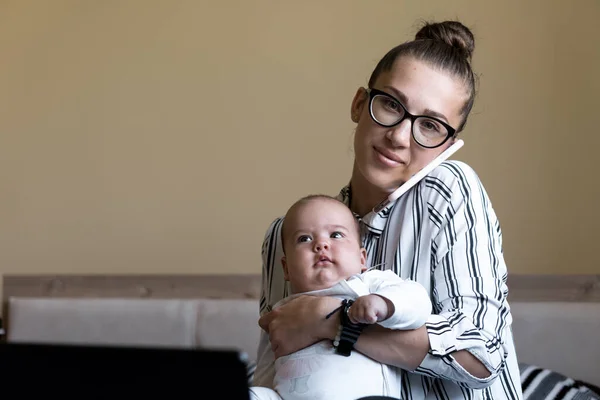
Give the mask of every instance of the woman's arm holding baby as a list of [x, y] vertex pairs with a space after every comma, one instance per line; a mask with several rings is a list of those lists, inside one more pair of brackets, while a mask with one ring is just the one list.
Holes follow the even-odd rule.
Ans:
[[[325, 339], [334, 340], [340, 323], [339, 317], [326, 319], [326, 316], [340, 305], [340, 300], [332, 297], [318, 297], [305, 295], [301, 296], [270, 312], [261, 317], [259, 321], [260, 327], [269, 333], [271, 346], [276, 358], [290, 354]], [[426, 332], [421, 332], [424, 328], [405, 331], [392, 331], [375, 324], [364, 331], [359, 338], [355, 346], [357, 350], [381, 362], [410, 370], [418, 366], [427, 352], [429, 345]]]
[[[339, 299], [328, 297], [318, 297], [306, 295], [301, 296], [270, 312], [260, 318], [259, 324], [269, 335], [272, 348], [276, 358], [293, 353], [310, 345], [324, 339], [334, 340], [340, 323], [339, 317], [326, 319], [326, 316], [340, 305]], [[416, 329], [406, 330], [391, 330], [375, 324], [365, 329], [354, 346], [356, 350], [380, 362], [409, 370], [413, 370], [420, 365], [430, 348], [426, 327], [422, 326]], [[456, 360], [472, 375], [478, 377], [487, 377], [489, 373], [474, 356], [465, 351], [452, 353]]]

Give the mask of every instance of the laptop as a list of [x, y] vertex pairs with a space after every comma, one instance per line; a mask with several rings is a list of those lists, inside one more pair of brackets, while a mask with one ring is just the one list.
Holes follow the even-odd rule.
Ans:
[[198, 399], [213, 398], [249, 400], [246, 354], [235, 350], [191, 349], [68, 344], [48, 344], [5, 342], [0, 344], [0, 375], [4, 392], [16, 392], [20, 398], [26, 395], [54, 395], [62, 399], [79, 399], [98, 396], [110, 399], [121, 398], [125, 390], [137, 398], [165, 394], [170, 398], [184, 396]]

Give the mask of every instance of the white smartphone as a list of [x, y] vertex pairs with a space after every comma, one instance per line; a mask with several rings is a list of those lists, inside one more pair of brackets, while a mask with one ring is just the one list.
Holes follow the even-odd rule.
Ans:
[[447, 159], [464, 145], [463, 139], [457, 139], [454, 143], [438, 156], [414, 175], [397, 189], [393, 192], [384, 200], [373, 208], [373, 212], [379, 212], [389, 204], [397, 199], [405, 193], [434, 169]]

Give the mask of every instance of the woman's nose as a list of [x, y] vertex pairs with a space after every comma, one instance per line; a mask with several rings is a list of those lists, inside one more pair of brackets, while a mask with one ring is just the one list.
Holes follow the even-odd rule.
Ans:
[[387, 139], [390, 141], [393, 147], [408, 147], [410, 144], [411, 131], [412, 127], [412, 122], [407, 118], [398, 125], [390, 129], [386, 134]]

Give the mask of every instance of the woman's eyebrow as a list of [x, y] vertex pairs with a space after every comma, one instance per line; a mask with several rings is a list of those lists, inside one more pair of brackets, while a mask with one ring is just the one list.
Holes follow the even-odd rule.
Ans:
[[448, 119], [442, 114], [433, 110], [429, 109], [425, 109], [424, 111], [425, 115], [429, 116], [442, 120], [447, 123], [448, 123]]
[[392, 91], [398, 100], [400, 100], [405, 106], [408, 101], [408, 99], [406, 95], [399, 90], [391, 86], [384, 86], [384, 88], [386, 88]]
[[[399, 90], [391, 86], [384, 86], [384, 88], [388, 89], [393, 92], [396, 98], [402, 102], [405, 107], [407, 107], [408, 97], [403, 93]], [[448, 123], [447, 117], [441, 113], [435, 111], [430, 109], [425, 109], [423, 115], [430, 116], [442, 120], [447, 123]]]

